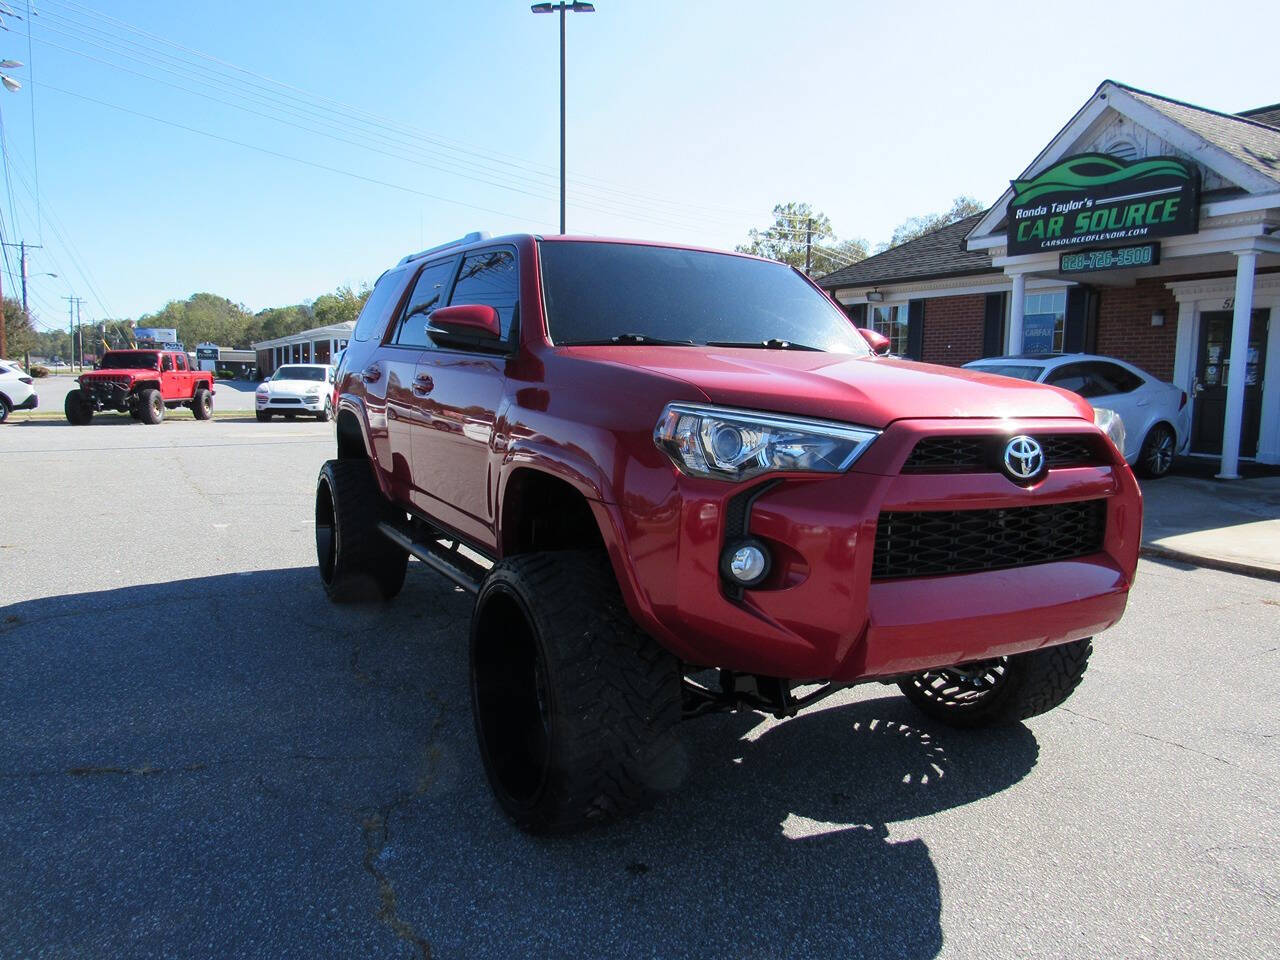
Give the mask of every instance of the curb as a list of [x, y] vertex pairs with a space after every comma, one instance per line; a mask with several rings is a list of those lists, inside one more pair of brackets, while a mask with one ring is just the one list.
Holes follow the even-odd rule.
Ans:
[[1198, 567], [1216, 570], [1273, 582], [1280, 582], [1280, 570], [1273, 569], [1248, 563], [1203, 556], [1173, 549], [1143, 543], [1140, 549], [1140, 556], [1148, 558], [1174, 560]]

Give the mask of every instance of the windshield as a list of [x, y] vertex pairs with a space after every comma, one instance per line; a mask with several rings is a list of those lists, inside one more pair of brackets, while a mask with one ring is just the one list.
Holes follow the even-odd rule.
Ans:
[[274, 380], [293, 380], [316, 381], [322, 382], [326, 380], [326, 368], [319, 366], [283, 366], [276, 371], [272, 378]]
[[726, 254], [643, 245], [576, 241], [540, 243], [540, 255], [548, 328], [552, 343], [705, 344], [808, 348], [837, 353], [867, 355], [870, 349], [844, 314], [787, 265]]
[[996, 365], [967, 365], [965, 369], [1036, 382], [1044, 371], [1044, 366], [1027, 365], [1000, 364]]
[[104, 355], [97, 369], [156, 369], [158, 365], [158, 353], [149, 351], [110, 351]]

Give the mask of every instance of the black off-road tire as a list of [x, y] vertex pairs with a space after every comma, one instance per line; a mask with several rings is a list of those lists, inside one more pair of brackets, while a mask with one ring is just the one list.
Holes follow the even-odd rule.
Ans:
[[141, 421], [150, 425], [160, 424], [163, 420], [165, 409], [160, 390], [149, 388], [139, 392], [137, 402]]
[[899, 681], [899, 687], [911, 702], [927, 716], [952, 726], [967, 728], [1013, 724], [1049, 711], [1067, 700], [1082, 680], [1092, 650], [1091, 637], [1076, 641], [955, 669], [927, 672]]
[[315, 533], [319, 572], [326, 594], [335, 604], [392, 599], [402, 590], [408, 559], [408, 553], [377, 530], [378, 522], [391, 516], [392, 510], [379, 490], [369, 460], [328, 460], [320, 470], [315, 503]]
[[620, 817], [648, 806], [658, 793], [673, 791], [683, 777], [683, 759], [673, 729], [681, 716], [681, 677], [679, 661], [633, 624], [619, 594], [607, 556], [591, 552], [550, 552], [518, 556], [502, 561], [489, 572], [478, 595], [472, 619], [470, 664], [472, 705], [481, 755], [492, 789], [501, 806], [520, 828], [534, 834], [567, 832]]
[[94, 412], [92, 408], [83, 401], [83, 395], [81, 389], [74, 389], [68, 392], [64, 401], [64, 413], [68, 422], [74, 425], [86, 425], [91, 422]]
[[1175, 431], [1166, 424], [1160, 423], [1153, 426], [1144, 439], [1135, 463], [1135, 470], [1140, 476], [1150, 479], [1157, 479], [1166, 476], [1172, 468], [1177, 444]]
[[141, 421], [142, 415], [140, 408], [136, 403], [128, 408], [129, 415], [132, 419]]
[[272, 415], [270, 412], [262, 411], [256, 411], [256, 419], [260, 422], [267, 422], [272, 419]]
[[196, 420], [210, 420], [213, 413], [213, 396], [207, 388], [200, 387], [195, 390], [192, 403], [192, 410]]

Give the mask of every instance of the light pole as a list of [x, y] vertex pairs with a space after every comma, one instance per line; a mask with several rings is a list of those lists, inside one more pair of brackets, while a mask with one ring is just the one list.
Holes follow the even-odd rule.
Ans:
[[561, 0], [557, 3], [546, 2], [531, 4], [531, 11], [536, 14], [544, 14], [558, 11], [560, 15], [560, 234], [564, 235], [566, 231], [566, 218], [565, 213], [566, 199], [565, 132], [565, 24], [567, 12], [576, 12], [587, 13], [594, 12], [594, 4], [589, 2], [569, 2]]
[[[0, 358], [4, 358], [7, 354], [7, 341], [3, 305], [3, 289], [0, 285]], [[5, 74], [0, 74], [0, 83], [10, 92], [18, 92], [21, 88], [20, 82]], [[0, 69], [13, 69], [23, 66], [20, 62], [6, 59], [0, 62]], [[4, 25], [0, 23], [0, 29]]]

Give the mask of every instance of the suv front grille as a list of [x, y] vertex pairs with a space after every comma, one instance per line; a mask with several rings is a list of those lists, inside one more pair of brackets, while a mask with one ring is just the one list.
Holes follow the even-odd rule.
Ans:
[[1011, 568], [1074, 558], [1100, 551], [1105, 533], [1105, 499], [1062, 504], [960, 511], [882, 512], [878, 519], [872, 579], [891, 579]]
[[[902, 473], [926, 474], [940, 473], [997, 472], [1004, 443], [1009, 439], [1003, 435], [949, 435], [922, 438], [915, 446], [902, 468]], [[1042, 444], [1049, 469], [1078, 466], [1101, 465], [1108, 462], [1104, 451], [1099, 445], [1100, 437], [1079, 433], [1042, 435], [1034, 436]]]

